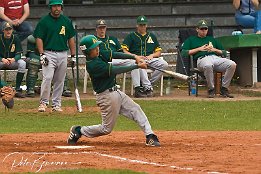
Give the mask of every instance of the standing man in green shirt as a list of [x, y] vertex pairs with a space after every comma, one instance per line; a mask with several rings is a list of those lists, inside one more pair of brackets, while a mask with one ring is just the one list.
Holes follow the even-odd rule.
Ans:
[[[29, 35], [27, 38], [27, 46], [26, 61], [28, 69], [26, 79], [26, 84], [27, 88], [26, 97], [31, 97], [31, 98], [35, 97], [35, 92], [34, 90], [36, 82], [38, 78], [38, 73], [42, 66], [41, 67], [40, 60], [40, 55], [37, 48], [36, 43], [36, 39], [32, 36], [34, 35]], [[72, 95], [72, 93], [69, 89], [68, 84], [68, 78], [65, 77], [64, 86], [62, 96], [69, 97], [73, 96]]]
[[226, 97], [233, 98], [233, 95], [229, 94], [228, 88], [235, 71], [236, 67], [236, 63], [233, 61], [226, 58], [227, 54], [222, 45], [217, 40], [210, 36], [207, 36], [208, 30], [208, 26], [207, 21], [201, 20], [197, 22], [196, 30], [198, 34], [197, 36], [192, 36], [186, 39], [182, 47], [182, 53], [181, 51], [182, 56], [187, 57], [191, 55], [197, 60], [197, 68], [201, 71], [203, 71], [207, 81], [208, 87], [208, 97], [213, 98], [215, 94], [214, 85], [214, 76], [213, 71], [217, 71], [225, 73], [222, 82], [222, 87], [220, 92], [221, 96]]
[[[67, 56], [68, 44], [71, 54], [71, 58], [75, 57], [75, 39], [74, 41], [75, 32], [74, 28], [70, 19], [62, 14], [63, 6], [63, 0], [49, 0], [49, 7], [51, 11], [49, 14], [41, 18], [35, 29], [34, 36], [36, 40], [37, 47], [40, 54], [40, 61], [42, 65], [43, 80], [41, 86], [40, 104], [38, 108], [38, 112], [45, 112], [46, 108], [49, 103], [50, 94], [51, 90], [51, 84], [53, 81], [52, 107], [52, 111], [56, 111], [60, 112], [64, 110], [61, 109], [61, 98], [63, 90], [65, 76], [66, 74], [68, 54]], [[71, 62], [71, 59], [68, 61]]]
[[16, 77], [16, 84], [15, 88], [16, 92], [15, 96], [19, 98], [23, 98], [25, 97], [22, 93], [22, 89], [20, 89], [20, 88], [24, 75], [26, 71], [26, 63], [22, 58], [21, 60], [22, 53], [22, 49], [20, 40], [14, 35], [13, 34], [13, 27], [10, 23], [6, 22], [3, 22], [2, 28], [3, 34], [0, 35], [0, 69], [18, 69], [18, 71]]
[[[122, 47], [124, 52], [127, 53], [134, 55], [138, 55], [145, 56], [147, 61], [148, 65], [154, 67], [164, 70], [168, 67], [168, 63], [162, 59], [158, 59], [161, 55], [161, 50], [162, 50], [156, 37], [154, 34], [147, 31], [147, 27], [148, 21], [146, 17], [144, 16], [139, 16], [137, 19], [137, 31], [133, 32], [126, 36], [126, 37], [123, 42]], [[139, 78], [141, 82], [141, 86], [135, 86], [135, 92], [141, 90], [149, 97], [153, 96], [153, 91], [152, 84], [159, 80], [162, 74], [163, 73], [157, 70], [154, 71], [150, 80], [148, 80], [148, 76], [146, 70], [140, 69], [140, 74]]]
[[[101, 19], [96, 21], [96, 36], [99, 41], [103, 41], [101, 42], [103, 43], [99, 44], [100, 52], [106, 51], [121, 52], [122, 52], [122, 50], [121, 45], [116, 37], [106, 35], [107, 27], [105, 20]], [[135, 65], [135, 60], [129, 59], [112, 59], [112, 65], [118, 66], [122, 66]], [[132, 82], [133, 82], [134, 87], [140, 86], [139, 69], [135, 69], [131, 71]], [[136, 90], [134, 96], [138, 98], [142, 97], [146, 97], [148, 95], [146, 95], [140, 90]]]

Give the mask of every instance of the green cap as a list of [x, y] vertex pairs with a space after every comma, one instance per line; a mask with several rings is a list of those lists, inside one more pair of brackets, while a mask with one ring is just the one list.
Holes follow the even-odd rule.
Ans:
[[50, 7], [54, 5], [59, 5], [63, 6], [63, 0], [50, 0], [49, 3], [48, 7], [49, 6]]
[[202, 28], [208, 28], [208, 24], [206, 20], [200, 20], [199, 22], [198, 20], [197, 27], [197, 28], [201, 29]]
[[147, 18], [144, 16], [139, 16], [137, 19], [137, 23], [138, 25], [143, 24], [147, 24], [148, 22]]

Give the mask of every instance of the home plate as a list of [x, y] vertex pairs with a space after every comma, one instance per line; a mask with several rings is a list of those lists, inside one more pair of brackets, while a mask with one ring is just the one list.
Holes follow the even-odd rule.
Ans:
[[55, 146], [56, 148], [63, 149], [78, 149], [91, 148], [95, 146], [93, 146]]

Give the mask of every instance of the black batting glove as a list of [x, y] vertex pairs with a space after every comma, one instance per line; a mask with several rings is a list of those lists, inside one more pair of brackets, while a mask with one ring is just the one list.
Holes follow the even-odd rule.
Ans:
[[74, 68], [76, 63], [76, 59], [75, 55], [71, 55], [71, 57], [68, 57], [67, 63], [68, 61], [68, 66], [72, 67], [73, 68]]

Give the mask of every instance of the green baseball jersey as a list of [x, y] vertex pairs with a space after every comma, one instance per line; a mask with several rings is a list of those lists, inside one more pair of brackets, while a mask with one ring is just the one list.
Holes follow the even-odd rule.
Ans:
[[[216, 48], [220, 50], [222, 50], [223, 56], [226, 56], [226, 52], [220, 42], [217, 41], [217, 40], [210, 36], [207, 36], [203, 38], [196, 36], [192, 36], [185, 40], [185, 41], [182, 47], [182, 53], [181, 51], [182, 56], [187, 57], [189, 56], [188, 51], [189, 53], [189, 50], [200, 47], [206, 44], [212, 44], [214, 48]], [[193, 55], [193, 58], [196, 59], [203, 56], [208, 55], [218, 55], [214, 52], [200, 51]]]
[[44, 50], [64, 51], [69, 49], [68, 48], [67, 41], [71, 38], [75, 36], [75, 31], [72, 24], [71, 20], [67, 17], [61, 14], [58, 18], [54, 18], [49, 14], [41, 18], [37, 25], [33, 35], [35, 38], [39, 38], [43, 40], [43, 44]]
[[110, 62], [111, 60], [111, 51], [103, 51], [98, 57], [90, 59], [86, 58], [86, 68], [90, 76], [92, 82], [93, 88], [95, 92], [100, 93], [114, 86], [115, 86], [115, 79], [116, 75], [112, 75], [111, 70], [112, 72], [112, 65], [107, 62]]
[[121, 45], [116, 37], [110, 36], [105, 36], [105, 38], [101, 38], [97, 36], [96, 36], [98, 40], [102, 41], [102, 42], [99, 46], [100, 51], [107, 50], [116, 51], [118, 51], [116, 52], [121, 51]]
[[11, 35], [11, 38], [4, 38], [4, 36], [2, 33], [0, 36], [0, 60], [2, 60], [2, 58], [15, 58], [16, 61], [20, 59], [23, 51], [22, 48], [21, 43], [19, 39], [19, 38], [14, 35]]
[[137, 32], [133, 32], [126, 36], [126, 37], [123, 42], [122, 47], [131, 53], [138, 55], [147, 56], [155, 52], [160, 51], [162, 50], [156, 37], [153, 33], [149, 33], [149, 32], [144, 35], [142, 35]]
[[134, 59], [136, 58], [132, 55], [118, 52], [108, 51], [102, 50], [104, 51], [100, 52], [99, 56], [95, 58], [86, 58], [86, 69], [90, 75], [93, 86], [94, 91], [98, 93], [100, 93], [114, 86], [115, 86], [116, 78], [116, 74], [118, 74], [130, 71], [138, 68], [138, 65], [124, 66], [114, 66], [110, 63], [109, 62], [113, 59], [111, 58], [126, 59]]

